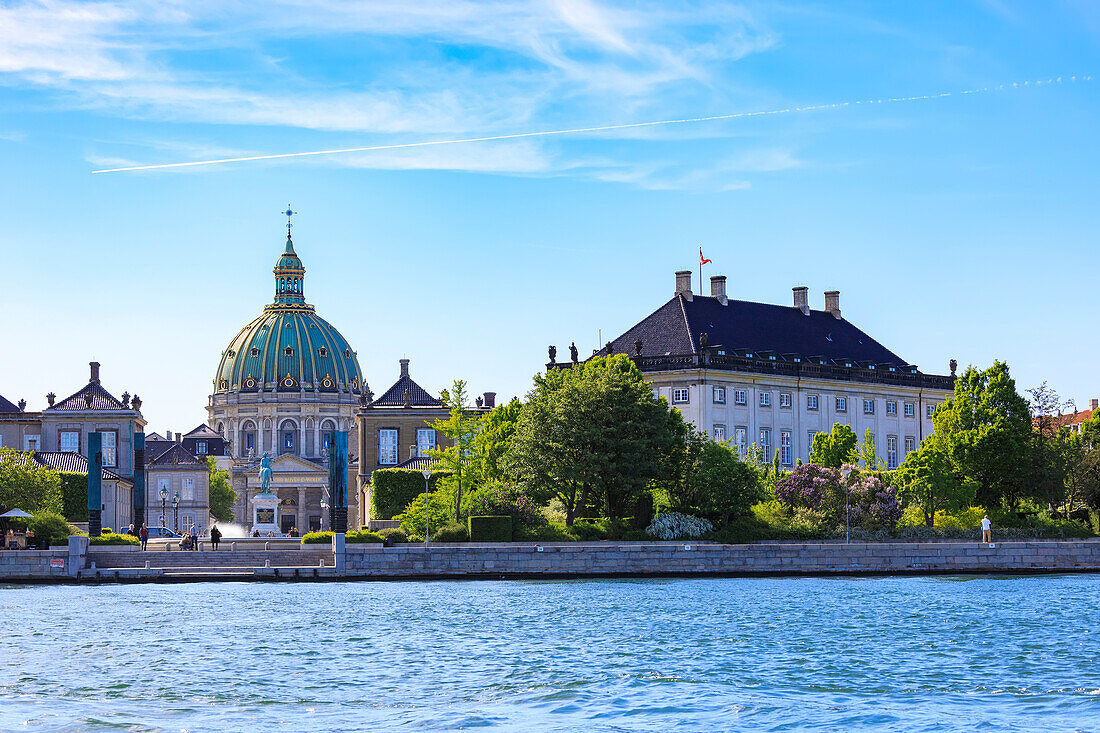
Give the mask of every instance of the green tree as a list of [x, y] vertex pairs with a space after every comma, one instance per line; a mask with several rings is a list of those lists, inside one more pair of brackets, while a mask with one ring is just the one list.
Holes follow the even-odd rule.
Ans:
[[874, 436], [871, 430], [867, 429], [865, 432], [864, 438], [857, 451], [858, 460], [870, 471], [880, 471], [885, 468], [885, 464], [878, 456]]
[[849, 426], [841, 423], [834, 423], [831, 433], [819, 433], [814, 436], [809, 456], [809, 462], [824, 467], [837, 468], [846, 463], [853, 463], [856, 459], [858, 438]]
[[1100, 409], [1092, 410], [1090, 416], [1082, 424], [1080, 433], [1083, 446], [1086, 450], [1093, 450], [1100, 449]]
[[898, 495], [905, 504], [920, 507], [927, 527], [934, 526], [934, 518], [937, 511], [951, 512], [966, 507], [974, 499], [975, 489], [973, 482], [960, 479], [947, 455], [933, 438], [925, 442], [919, 450], [910, 453], [896, 474]]
[[1033, 425], [1025, 467], [1027, 471], [1026, 481], [1027, 493], [1037, 500], [1047, 504], [1052, 509], [1073, 499], [1067, 490], [1075, 464], [1080, 459], [1081, 439], [1063, 426], [1062, 413], [1066, 410], [1075, 410], [1071, 402], [1062, 400], [1055, 391], [1044, 382], [1040, 386], [1028, 390], [1030, 397], [1028, 401]]
[[207, 456], [207, 462], [209, 473], [209, 499], [210, 513], [218, 520], [224, 522], [231, 522], [235, 519], [233, 509], [238, 499], [238, 495], [231, 485], [229, 472], [218, 468], [214, 456]]
[[701, 513], [720, 519], [722, 526], [727, 526], [731, 517], [749, 514], [751, 506], [764, 497], [757, 471], [743, 461], [725, 445], [708, 440], [703, 443], [698, 451], [687, 482], [692, 503], [690, 507], [698, 509]]
[[473, 438], [469, 471], [472, 482], [479, 486], [495, 481], [506, 482], [512, 479], [506, 470], [504, 460], [510, 446], [523, 405], [518, 400], [514, 399], [510, 402], [496, 407], [482, 417], [480, 428]]
[[450, 446], [429, 451], [429, 455], [439, 461], [442, 467], [452, 472], [456, 480], [455, 503], [453, 510], [454, 521], [459, 521], [464, 481], [470, 479], [467, 475], [471, 460], [471, 449], [479, 429], [480, 419], [478, 415], [474, 414], [469, 404], [465, 380], [455, 380], [450, 391], [443, 390], [443, 404], [449, 411], [449, 417], [431, 422], [433, 427], [452, 441]]
[[1015, 384], [1005, 363], [996, 360], [990, 368], [981, 371], [972, 366], [956, 379], [953, 396], [937, 408], [933, 417], [934, 432], [939, 443], [954, 465], [955, 471], [977, 483], [976, 500], [984, 506], [996, 506], [1002, 503], [1014, 509], [1025, 494], [1026, 465], [1032, 434], [1032, 426], [1028, 403], [1017, 393]]
[[35, 463], [31, 454], [0, 448], [0, 513], [17, 508], [32, 514], [47, 513], [61, 514], [63, 508], [60, 475], [56, 472]]
[[671, 410], [665, 400], [652, 397], [652, 389], [634, 363], [625, 354], [608, 357], [594, 357], [569, 369], [554, 369], [535, 378], [535, 387], [521, 413], [508, 462], [534, 499], [541, 501], [557, 495], [566, 510], [568, 524], [572, 522], [577, 506], [583, 506], [588, 495], [600, 498], [614, 534], [618, 531], [619, 521], [650, 481], [658, 477], [664, 456], [671, 452], [683, 434], [677, 427], [683, 418]]

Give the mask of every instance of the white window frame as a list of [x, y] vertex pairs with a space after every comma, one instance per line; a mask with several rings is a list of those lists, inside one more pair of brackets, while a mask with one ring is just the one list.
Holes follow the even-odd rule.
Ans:
[[759, 445], [762, 451], [763, 460], [767, 463], [771, 461], [771, 427], [761, 427], [759, 430]]
[[660, 398], [660, 392], [659, 388], [653, 388], [652, 393], [653, 393], [653, 397], [655, 400]]
[[819, 395], [815, 394], [808, 394], [807, 397], [807, 410], [819, 410]]
[[679, 387], [677, 388], [673, 388], [673, 404], [690, 404], [690, 389], [686, 387]]
[[41, 445], [41, 435], [24, 435], [23, 440], [23, 450], [26, 452], [38, 451]]
[[888, 400], [886, 403], [886, 414], [889, 416], [897, 416], [897, 402]]
[[734, 441], [738, 450], [739, 455], [743, 460], [746, 456], [748, 447], [747, 438], [747, 426], [736, 426], [734, 430]]
[[726, 404], [726, 387], [714, 386], [712, 389], [712, 399], [714, 404]]
[[712, 440], [719, 442], [724, 442], [726, 439], [726, 426], [723, 424], [714, 424], [712, 427]]
[[436, 431], [431, 428], [417, 428], [417, 452], [419, 456], [429, 456], [428, 451], [436, 449]]
[[887, 435], [887, 470], [895, 470], [898, 466], [898, 440], [896, 435]]
[[[58, 450], [64, 452], [71, 452], [80, 453], [81, 433], [79, 430], [59, 430]], [[70, 436], [75, 436], [75, 445], [72, 445], [73, 440], [66, 440]]]
[[781, 464], [787, 466], [792, 465], [792, 434], [790, 430], [781, 430], [780, 435], [780, 454]]
[[194, 501], [195, 497], [195, 481], [193, 477], [183, 477], [181, 480], [181, 499], [185, 501]]
[[379, 430], [378, 446], [379, 452], [379, 465], [398, 465], [398, 429], [384, 428]]
[[735, 405], [747, 405], [747, 391], [743, 389], [736, 389], [734, 392], [734, 397]]
[[208, 450], [208, 446], [207, 441], [201, 440], [196, 442], [196, 454], [202, 456], [207, 455]]
[[914, 403], [905, 402], [903, 408], [904, 416], [910, 418], [915, 416], [915, 407]]
[[196, 525], [195, 516], [189, 512], [185, 512], [180, 515], [181, 527], [181, 533], [185, 536], [189, 534], [191, 527]]
[[792, 406], [792, 393], [782, 392], [780, 394], [780, 409], [790, 409]]
[[937, 406], [938, 405], [930, 404], [926, 406], [926, 418], [931, 419]]
[[760, 407], [771, 407], [771, 395], [769, 391], [761, 391], [759, 394], [759, 403]]
[[847, 413], [847, 401], [845, 396], [839, 396], [835, 398], [835, 411], [841, 413]]
[[867, 415], [871, 415], [875, 414], [875, 399], [863, 399], [863, 414]]
[[916, 442], [915, 437], [911, 436], [906, 436], [904, 439], [904, 446], [905, 454], [907, 455], [912, 452], [916, 450]]
[[809, 452], [812, 448], [813, 440], [820, 431], [814, 431], [812, 430], [807, 433], [808, 442], [807, 443], [807, 457], [809, 454]]
[[114, 430], [100, 431], [101, 437], [101, 449], [104, 467], [118, 467], [118, 431]]

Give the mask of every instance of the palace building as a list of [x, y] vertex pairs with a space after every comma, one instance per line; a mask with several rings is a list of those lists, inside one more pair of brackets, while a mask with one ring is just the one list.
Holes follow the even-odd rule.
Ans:
[[[237, 332], [221, 355], [207, 407], [209, 426], [226, 440], [233, 486], [240, 497], [235, 512], [238, 523], [251, 524], [252, 498], [259, 492], [258, 461], [265, 452], [272, 456], [272, 489], [281, 499], [277, 521], [282, 531], [320, 529], [328, 496], [327, 440], [331, 430], [355, 432], [355, 415], [366, 388], [355, 351], [337, 329], [318, 315], [304, 297], [305, 267], [294, 249], [288, 220], [286, 245], [274, 268], [275, 289], [273, 302]], [[349, 517], [356, 517], [355, 490], [349, 493]], [[351, 463], [357, 463], [356, 440], [350, 437]]]
[[[807, 287], [794, 287], [791, 306], [728, 299], [723, 276], [712, 277], [710, 297], [693, 294], [690, 271], [679, 271], [673, 297], [647, 317], [595, 353], [629, 355], [652, 384], [655, 396], [663, 396], [689, 420], [716, 440], [729, 441], [745, 455], [754, 442], [769, 463], [778, 452], [783, 467], [807, 460], [814, 435], [831, 430], [834, 423], [848, 424], [860, 438], [870, 429], [880, 458], [893, 470], [932, 432], [932, 414], [953, 392], [955, 361], [948, 376], [925, 374], [842, 317], [838, 290], [824, 293], [824, 310], [810, 309]], [[553, 347], [549, 367], [556, 366]]]

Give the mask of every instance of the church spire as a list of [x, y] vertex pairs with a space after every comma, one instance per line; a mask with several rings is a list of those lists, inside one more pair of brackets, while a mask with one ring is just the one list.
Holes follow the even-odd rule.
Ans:
[[291, 234], [292, 223], [291, 218], [296, 213], [289, 206], [284, 213], [287, 217], [287, 238], [285, 248], [273, 271], [275, 278], [275, 305], [304, 305], [304, 280], [305, 268], [294, 250]]

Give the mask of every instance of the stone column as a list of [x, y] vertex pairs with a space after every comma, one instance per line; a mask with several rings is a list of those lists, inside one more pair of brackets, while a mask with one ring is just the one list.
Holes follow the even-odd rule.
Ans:
[[271, 442], [271, 456], [273, 457], [279, 455], [278, 428], [278, 415], [272, 417]]
[[297, 529], [303, 534], [308, 530], [308, 518], [306, 510], [306, 495], [304, 487], [299, 487], [298, 490]]
[[300, 434], [296, 454], [302, 457], [306, 457], [306, 446], [305, 439], [306, 431], [304, 419], [300, 418], [299, 423], [299, 430]]
[[322, 447], [320, 427], [321, 420], [319, 418], [314, 420], [314, 440], [313, 457], [320, 457], [322, 454]]

